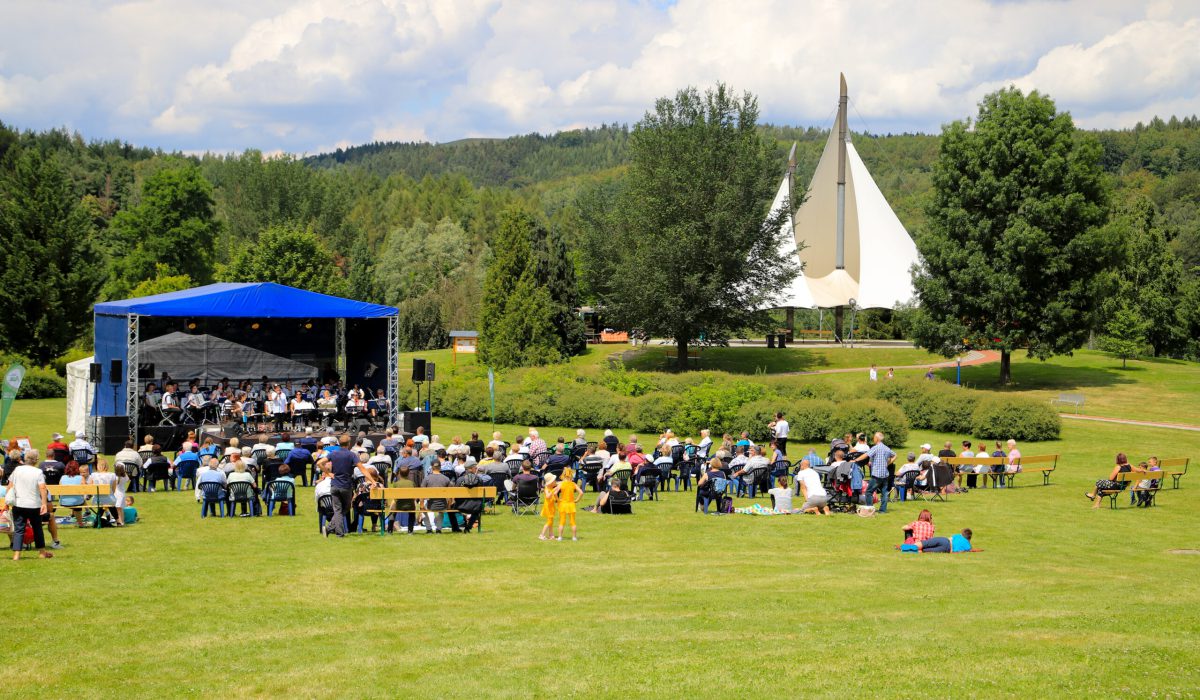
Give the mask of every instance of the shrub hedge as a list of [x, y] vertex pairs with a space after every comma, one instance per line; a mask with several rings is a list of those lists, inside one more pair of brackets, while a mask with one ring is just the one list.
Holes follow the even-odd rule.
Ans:
[[903, 411], [893, 404], [878, 399], [858, 399], [837, 404], [834, 410], [828, 436], [841, 435], [845, 433], [871, 433], [879, 431], [884, 433], [886, 444], [893, 447], [907, 444], [909, 428], [909, 422]]
[[1041, 441], [1058, 439], [1061, 431], [1061, 419], [1051, 406], [1034, 400], [1016, 397], [996, 397], [982, 401], [973, 413], [971, 432], [977, 437], [994, 440], [1014, 439], [1021, 441]]
[[[511, 370], [496, 376], [496, 421], [502, 423], [594, 428], [627, 427], [642, 433], [657, 433], [669, 427], [681, 435], [693, 435], [708, 427], [715, 436], [748, 430], [755, 442], [769, 440], [767, 426], [776, 411], [783, 409], [791, 426], [790, 438], [797, 441], [822, 441], [845, 432], [884, 431], [888, 445], [905, 445], [910, 427], [996, 439], [1044, 440], [1057, 438], [1061, 427], [1057, 415], [1046, 405], [1020, 398], [992, 397], [986, 393], [923, 380], [898, 380], [879, 383], [874, 398], [835, 402], [836, 391], [826, 382], [788, 378], [772, 382], [707, 371], [679, 374], [630, 371], [616, 366], [587, 374], [570, 365]], [[435, 413], [464, 420], [485, 421], [491, 418], [485, 368], [467, 367], [447, 372], [434, 388], [432, 404]], [[401, 387], [401, 402], [408, 406], [416, 402], [412, 387]]]

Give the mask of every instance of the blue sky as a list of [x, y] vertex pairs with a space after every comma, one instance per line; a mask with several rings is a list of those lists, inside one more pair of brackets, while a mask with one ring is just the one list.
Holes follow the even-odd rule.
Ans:
[[23, 128], [68, 127], [90, 138], [115, 138], [169, 149], [311, 153], [376, 140], [448, 141], [470, 136], [500, 136], [637, 120], [657, 99], [689, 84], [705, 86], [721, 81], [756, 94], [766, 122], [828, 126], [836, 100], [838, 71], [846, 72], [852, 99], [851, 127], [875, 131], [935, 131], [947, 121], [972, 115], [980, 96], [1007, 84], [1047, 92], [1084, 127], [1127, 127], [1155, 116], [1200, 114], [1200, 2], [915, 0], [783, 0], [610, 2], [526, 0], [218, 0], [105, 1], [8, 0], [0, 4], [0, 121]]

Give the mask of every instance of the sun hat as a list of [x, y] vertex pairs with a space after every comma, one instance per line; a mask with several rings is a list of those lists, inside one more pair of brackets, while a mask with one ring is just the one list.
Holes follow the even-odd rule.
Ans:
[[544, 480], [547, 485], [551, 484], [557, 479], [556, 475], [552, 473], [545, 474]]
[[64, 437], [61, 433], [55, 432], [52, 436], [53, 441], [54, 440], [60, 440]]
[[78, 439], [82, 439], [86, 436], [84, 431], [77, 431], [74, 436]]

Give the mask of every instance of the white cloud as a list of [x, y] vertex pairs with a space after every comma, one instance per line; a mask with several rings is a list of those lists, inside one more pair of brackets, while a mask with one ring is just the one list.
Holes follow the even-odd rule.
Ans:
[[689, 84], [705, 87], [720, 80], [758, 95], [764, 119], [778, 123], [827, 125], [835, 103], [838, 71], [847, 73], [853, 105], [852, 127], [876, 130], [936, 130], [941, 123], [972, 115], [980, 95], [1008, 83], [1049, 93], [1084, 126], [1126, 126], [1155, 114], [1195, 113], [1200, 63], [1200, 7], [1186, 2], [1129, 3], [1112, 0], [1030, 0], [1026, 2], [747, 0], [738, 3], [682, 0], [666, 8], [651, 0], [301, 0], [182, 0], [168, 4], [142, 0], [106, 4], [0, 3], [0, 119], [29, 129], [67, 125], [93, 137], [116, 137], [167, 148], [312, 152], [325, 144], [350, 144], [373, 140], [451, 140], [469, 135], [505, 135], [640, 118], [656, 99]]

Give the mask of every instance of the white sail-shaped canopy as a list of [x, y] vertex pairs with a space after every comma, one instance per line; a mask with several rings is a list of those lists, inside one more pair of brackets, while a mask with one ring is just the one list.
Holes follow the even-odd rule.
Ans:
[[[802, 273], [795, 277], [789, 286], [779, 292], [777, 306], [783, 308], [789, 307], [812, 308], [815, 304]], [[780, 260], [798, 260], [797, 246], [792, 217], [789, 213], [784, 220], [781, 232], [782, 238], [775, 257]], [[772, 204], [771, 211], [772, 218], [788, 206], [789, 185], [786, 177], [781, 184]]]
[[[891, 308], [911, 300], [914, 295], [910, 270], [918, 261], [916, 246], [874, 182], [854, 147], [847, 139], [845, 144], [847, 161], [844, 208], [844, 266], [840, 269], [836, 265], [838, 189], [838, 128], [831, 131], [809, 186], [806, 199], [794, 216], [793, 244], [802, 240], [806, 247], [797, 253], [805, 268], [792, 287], [803, 285], [808, 291], [792, 289], [785, 296], [807, 303], [780, 304], [786, 306], [831, 308], [850, 305], [852, 299], [859, 308]], [[785, 177], [774, 206], [780, 206], [788, 181]]]

